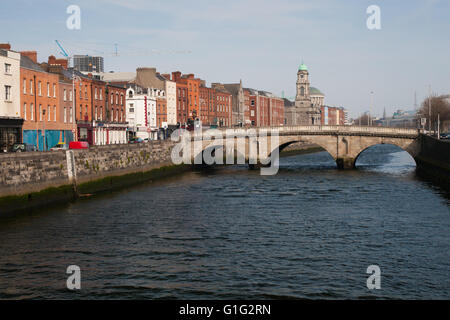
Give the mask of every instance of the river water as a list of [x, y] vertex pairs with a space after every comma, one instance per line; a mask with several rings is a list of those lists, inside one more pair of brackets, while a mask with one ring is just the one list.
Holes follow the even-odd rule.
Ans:
[[[416, 176], [414, 161], [408, 154], [392, 146], [376, 146], [365, 151], [357, 161], [358, 170], [339, 171], [331, 157], [325, 152], [281, 158], [279, 174], [272, 176], [260, 176], [258, 170], [250, 170], [242, 166], [232, 166], [214, 170], [189, 172], [180, 176], [19, 216], [0, 220], [0, 298], [15, 299], [31, 298], [174, 299], [222, 299], [351, 298], [450, 299], [450, 198], [447, 192]], [[77, 264], [81, 270], [81, 291], [71, 291], [66, 288], [66, 267]], [[381, 289], [369, 290], [366, 285], [368, 265], [379, 265], [381, 272]]]

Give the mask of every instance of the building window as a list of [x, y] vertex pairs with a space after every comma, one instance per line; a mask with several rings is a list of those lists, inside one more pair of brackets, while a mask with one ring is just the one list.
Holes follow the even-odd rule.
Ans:
[[97, 120], [98, 118], [97, 119], [97, 114], [98, 110], [96, 105], [95, 108], [95, 112], [94, 119]]
[[5, 63], [5, 73], [7, 74], [11, 74], [11, 64]]
[[7, 101], [11, 101], [11, 86], [5, 85], [5, 100]]
[[100, 107], [100, 121], [102, 121], [103, 117], [103, 109], [104, 108]]
[[26, 79], [23, 79], [23, 93], [26, 94]]
[[30, 80], [30, 94], [33, 95], [33, 80]]
[[71, 89], [70, 91], [70, 95], [69, 93], [70, 101], [74, 100], [73, 99], [73, 93]]
[[34, 120], [34, 105], [32, 104], [30, 104], [30, 120]]
[[41, 96], [42, 96], [42, 91], [41, 88], [42, 90], [41, 85], [41, 81], [39, 81], [38, 84], [38, 95]]
[[116, 102], [117, 106], [119, 102], [119, 96], [117, 92], [116, 94]]
[[47, 109], [48, 111], [48, 120], [50, 123], [51, 119], [51, 107], [49, 104]]
[[51, 84], [47, 83], [47, 96], [50, 97], [50, 85]]
[[120, 105], [123, 105], [123, 94], [121, 94], [120, 99]]
[[42, 105], [39, 105], [39, 121], [42, 121]]
[[73, 109], [74, 108], [70, 107], [70, 120], [71, 124], [73, 121]]
[[100, 100], [102, 100], [102, 88], [100, 88]]
[[86, 84], [85, 87], [85, 99], [88, 99], [87, 86]]
[[67, 109], [68, 108], [64, 107], [64, 115], [63, 113], [64, 119], [64, 123], [68, 122], [67, 121], [67, 116], [66, 111], [67, 113]]
[[27, 105], [28, 104], [24, 103], [24, 110], [23, 108], [24, 112], [24, 120], [27, 120]]
[[64, 89], [63, 92], [63, 100], [66, 101], [67, 95], [66, 89]]
[[95, 88], [94, 97], [95, 95], [95, 100], [98, 100], [97, 89], [98, 88]]
[[57, 98], [56, 97], [56, 86], [57, 85], [53, 84], [53, 97]]
[[300, 88], [300, 95], [303, 96], [304, 96], [305, 92], [305, 90], [303, 86]]
[[112, 92], [111, 97], [111, 105], [114, 104], [114, 95]]

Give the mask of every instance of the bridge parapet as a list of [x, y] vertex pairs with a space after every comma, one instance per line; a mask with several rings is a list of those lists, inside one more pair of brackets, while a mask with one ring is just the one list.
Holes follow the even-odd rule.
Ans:
[[[224, 136], [235, 137], [253, 135], [257, 135], [257, 136], [266, 134], [269, 135], [273, 132], [278, 132], [279, 135], [301, 134], [310, 135], [348, 135], [377, 136], [404, 137], [416, 139], [421, 133], [416, 129], [384, 127], [362, 126], [323, 125], [301, 125], [299, 126], [276, 126], [268, 127], [244, 128], [222, 128], [218, 129]], [[197, 136], [200, 132], [194, 132], [194, 136]]]

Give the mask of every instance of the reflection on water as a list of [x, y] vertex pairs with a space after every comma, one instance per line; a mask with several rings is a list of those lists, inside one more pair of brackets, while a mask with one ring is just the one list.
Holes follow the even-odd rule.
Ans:
[[[441, 190], [415, 177], [414, 161], [407, 154], [389, 145], [367, 149], [357, 161], [358, 170], [340, 171], [331, 157], [325, 152], [282, 158], [280, 172], [274, 176], [260, 176], [258, 171], [249, 171], [245, 166], [235, 166], [214, 170], [187, 173], [179, 177], [65, 205], [34, 214], [0, 220], [0, 298], [96, 298], [129, 299], [183, 298], [187, 299], [292, 298], [449, 298], [450, 242], [450, 204]], [[79, 265], [82, 271], [82, 289], [78, 293], [65, 289], [66, 267], [72, 264]], [[382, 275], [382, 290], [369, 291], [366, 286], [366, 267], [372, 264], [380, 265]]]

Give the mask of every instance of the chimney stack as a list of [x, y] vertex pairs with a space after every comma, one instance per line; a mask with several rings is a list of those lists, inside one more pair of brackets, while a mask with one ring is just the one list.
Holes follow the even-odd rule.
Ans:
[[48, 65], [53, 66], [61, 66], [65, 69], [69, 68], [68, 67], [68, 60], [66, 59], [60, 58], [62, 59], [56, 59], [56, 57], [52, 55], [48, 57]]
[[21, 51], [20, 53], [21, 55], [26, 56], [31, 59], [34, 63], [37, 63], [37, 52], [35, 51]]
[[11, 49], [11, 45], [8, 43], [0, 43], [0, 49], [10, 50]]

